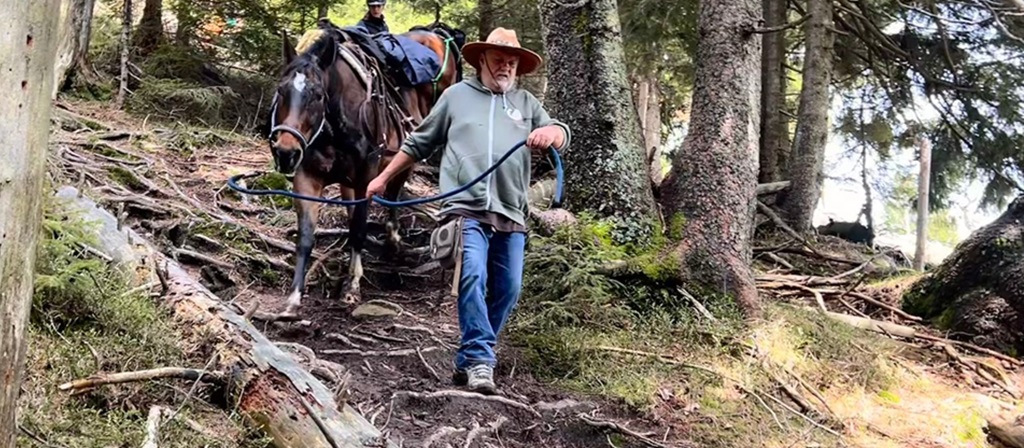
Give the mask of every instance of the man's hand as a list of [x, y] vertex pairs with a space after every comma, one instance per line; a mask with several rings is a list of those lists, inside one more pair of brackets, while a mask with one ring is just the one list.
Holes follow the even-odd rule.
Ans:
[[367, 187], [366, 192], [366, 198], [368, 199], [375, 195], [382, 197], [387, 185], [389, 175], [385, 172], [379, 175], [370, 182]]
[[530, 148], [536, 150], [543, 150], [564, 140], [564, 135], [563, 131], [559, 126], [553, 125], [538, 128], [531, 132], [525, 144]]

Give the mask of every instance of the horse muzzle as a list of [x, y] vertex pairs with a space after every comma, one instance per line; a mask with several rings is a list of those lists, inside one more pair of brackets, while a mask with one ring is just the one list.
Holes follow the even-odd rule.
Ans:
[[275, 170], [280, 173], [286, 176], [293, 176], [299, 167], [303, 158], [303, 149], [290, 149], [278, 148], [274, 147], [272, 150], [273, 159], [275, 163]]

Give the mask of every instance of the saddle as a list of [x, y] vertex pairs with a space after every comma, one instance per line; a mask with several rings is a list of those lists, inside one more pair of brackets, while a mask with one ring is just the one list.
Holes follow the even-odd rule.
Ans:
[[399, 86], [409, 87], [432, 82], [441, 69], [443, 63], [433, 51], [421, 44], [404, 36], [398, 36], [388, 33], [368, 34], [364, 30], [354, 26], [344, 27], [339, 27], [326, 19], [321, 19], [318, 23], [318, 27], [322, 29], [329, 29], [339, 33], [355, 44], [365, 53], [371, 57], [382, 67], [385, 74], [389, 77], [391, 82]]

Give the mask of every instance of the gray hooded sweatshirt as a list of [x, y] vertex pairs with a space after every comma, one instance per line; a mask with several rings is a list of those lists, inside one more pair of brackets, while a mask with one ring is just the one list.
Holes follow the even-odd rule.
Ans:
[[[425, 159], [442, 146], [444, 151], [440, 169], [440, 191], [444, 193], [457, 189], [479, 176], [516, 144], [525, 140], [534, 129], [550, 125], [559, 125], [565, 131], [565, 141], [561, 151], [569, 147], [571, 133], [567, 125], [550, 117], [536, 97], [526, 90], [514, 88], [504, 93], [494, 93], [482, 84], [478, 78], [472, 77], [454, 85], [444, 91], [434, 107], [418, 128], [408, 136], [400, 149], [418, 161]], [[459, 210], [483, 213], [490, 212], [499, 214], [524, 227], [528, 211], [528, 191], [530, 183], [531, 159], [530, 149], [524, 144], [495, 171], [467, 190], [445, 200], [441, 210], [441, 215]]]

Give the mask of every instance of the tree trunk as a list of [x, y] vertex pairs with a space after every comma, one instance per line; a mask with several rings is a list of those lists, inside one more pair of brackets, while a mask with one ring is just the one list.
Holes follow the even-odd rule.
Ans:
[[[785, 57], [785, 31], [763, 34], [761, 81], [762, 85], [761, 100], [761, 127], [759, 180], [763, 183], [775, 182], [785, 179], [785, 162], [788, 158], [788, 132], [786, 119], [782, 112], [785, 108], [787, 79], [783, 64]], [[785, 25], [787, 19], [786, 12], [787, 0], [764, 0], [763, 15], [766, 27], [776, 27]]]
[[931, 158], [931, 145], [926, 139], [922, 138], [919, 145], [919, 169], [917, 211], [916, 246], [913, 268], [918, 271], [923, 271], [925, 266], [929, 208], [928, 201], [930, 188], [929, 185]]
[[644, 132], [644, 139], [649, 167], [649, 175], [653, 185], [658, 186], [663, 182], [664, 176], [662, 171], [661, 156], [662, 152], [661, 131], [662, 122], [661, 115], [661, 95], [660, 86], [655, 75], [651, 74], [649, 82], [648, 105], [647, 104]]
[[833, 6], [831, 0], [809, 0], [807, 10], [810, 17], [805, 26], [806, 55], [803, 70], [803, 83], [798, 110], [798, 120], [789, 169], [789, 173], [792, 184], [783, 201], [783, 218], [797, 232], [806, 232], [811, 228], [812, 220], [823, 182], [823, 163], [828, 134], [829, 88], [833, 67], [832, 59], [834, 35], [830, 30], [833, 26]]
[[862, 170], [861, 174], [862, 185], [865, 195], [865, 202], [862, 208], [862, 213], [865, 217], [866, 225], [874, 233], [873, 218], [873, 208], [872, 193], [868, 179], [867, 160], [869, 149], [867, 145], [862, 143]]
[[228, 375], [225, 401], [266, 433], [275, 447], [354, 447], [375, 446], [395, 448], [394, 442], [381, 443], [381, 433], [348, 404], [336, 402], [333, 393], [305, 367], [267, 338], [245, 318], [228, 307], [216, 296], [196, 281], [172, 259], [155, 250], [131, 228], [120, 232], [116, 218], [71, 187], [64, 187], [56, 194], [59, 198], [71, 200], [75, 211], [81, 211], [88, 220], [97, 222], [98, 249], [132, 272], [156, 272], [165, 288], [163, 299], [179, 324], [192, 333], [183, 344], [195, 347], [215, 344], [218, 357], [211, 369]]
[[565, 121], [573, 131], [572, 145], [565, 156], [567, 207], [574, 212], [588, 211], [603, 219], [607, 219], [614, 225], [613, 238], [619, 243], [643, 246], [650, 242], [658, 218], [649, 177], [639, 124], [626, 73], [616, 0], [587, 0], [581, 5], [569, 5], [557, 0], [543, 0], [540, 5], [543, 37], [547, 55], [546, 65], [549, 78], [546, 105], [550, 114]]
[[708, 0], [701, 3], [698, 24], [700, 38], [697, 51], [697, 61], [690, 128], [682, 146], [673, 156], [673, 169], [661, 188], [662, 200], [670, 233], [682, 235], [675, 254], [680, 259], [682, 279], [698, 284], [708, 290], [730, 294], [749, 318], [760, 317], [761, 309], [750, 266], [751, 252], [750, 238], [753, 228], [758, 166], [760, 36], [748, 32], [760, 10], [759, 0]]
[[478, 20], [478, 40], [485, 41], [488, 35], [494, 28], [494, 9], [493, 0], [478, 0], [477, 6]]
[[55, 64], [54, 75], [55, 80], [51, 97], [55, 97], [60, 90], [70, 88], [75, 77], [87, 74], [90, 70], [88, 66], [88, 52], [92, 30], [91, 25], [93, 12], [95, 5], [95, 0], [62, 0], [59, 38]]
[[136, 32], [133, 44], [137, 56], [143, 58], [152, 53], [164, 40], [164, 30], [162, 18], [162, 0], [145, 0], [143, 14]]
[[129, 74], [129, 69], [128, 65], [129, 59], [131, 27], [132, 23], [132, 0], [124, 0], [123, 7], [121, 42], [120, 83], [115, 102], [117, 108], [123, 108], [128, 90]]
[[999, 350], [1020, 353], [1024, 346], [1024, 285], [1024, 195], [1016, 198], [999, 218], [974, 232], [971, 237], [959, 244], [954, 252], [939, 266], [916, 282], [904, 296], [903, 310], [930, 320], [937, 325], [976, 344]]
[[42, 202], [49, 133], [50, 112], [59, 24], [59, 14], [52, 13], [60, 7], [60, 0], [0, 0], [0, 21], [5, 29], [0, 34], [0, 70], [0, 188], [0, 307], [0, 425], [0, 446], [12, 448], [17, 434], [15, 416], [24, 367], [26, 348], [26, 331], [32, 299], [36, 250], [42, 212]]
[[329, 5], [325, 2], [320, 5], [318, 9], [318, 17], [317, 15], [318, 20], [322, 18], [324, 18], [328, 16], [329, 9]]

